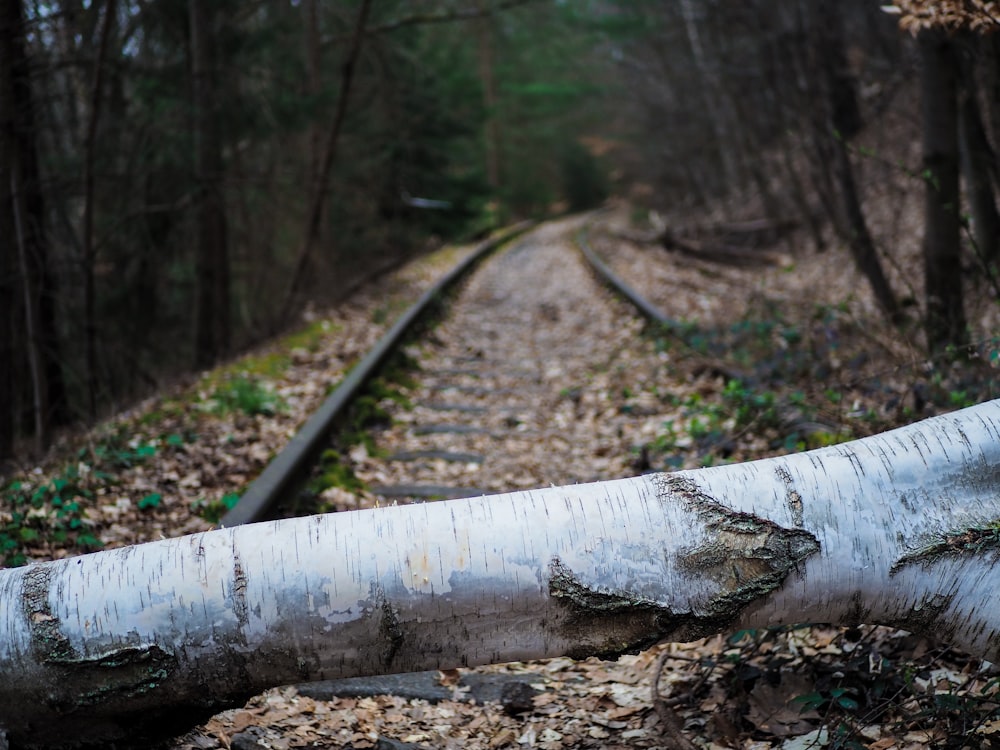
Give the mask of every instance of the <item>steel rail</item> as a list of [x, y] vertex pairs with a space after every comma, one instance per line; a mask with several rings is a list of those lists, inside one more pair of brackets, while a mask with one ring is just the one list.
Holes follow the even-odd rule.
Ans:
[[223, 516], [219, 526], [230, 527], [264, 520], [269, 512], [292, 488], [316, 459], [340, 418], [369, 381], [375, 376], [388, 357], [398, 346], [406, 334], [440, 295], [466, 275], [480, 261], [491, 252], [529, 229], [535, 223], [526, 220], [483, 242], [469, 255], [444, 275], [409, 308], [404, 313], [355, 367], [348, 374], [255, 480], [249, 486], [236, 505]]
[[639, 310], [647, 319], [668, 329], [674, 329], [678, 327], [677, 321], [669, 317], [628, 284], [605, 263], [595, 252], [588, 241], [588, 234], [590, 222], [579, 230], [576, 236], [577, 245], [589, 263], [603, 283], [614, 291], [618, 293]]

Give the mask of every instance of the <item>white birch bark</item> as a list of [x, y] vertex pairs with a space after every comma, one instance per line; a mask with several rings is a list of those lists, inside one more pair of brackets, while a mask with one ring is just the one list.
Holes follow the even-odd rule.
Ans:
[[0, 572], [0, 726], [18, 747], [63, 745], [72, 740], [137, 739], [145, 731], [176, 729], [269, 686], [318, 679], [476, 665], [557, 656], [617, 655], [666, 639], [683, 640], [730, 629], [799, 622], [882, 623], [934, 634], [984, 658], [1000, 657], [1000, 460], [1000, 400], [866, 439], [807, 453], [737, 465], [470, 499], [293, 519], [221, 530]]

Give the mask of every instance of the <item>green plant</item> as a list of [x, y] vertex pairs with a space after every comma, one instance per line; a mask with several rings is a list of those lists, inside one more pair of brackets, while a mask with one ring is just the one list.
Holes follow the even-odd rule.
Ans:
[[284, 408], [284, 402], [271, 388], [256, 378], [243, 375], [239, 375], [230, 378], [216, 387], [212, 395], [216, 410], [223, 413], [231, 411], [240, 411], [250, 416], [257, 415], [271, 416]]
[[[341, 453], [334, 449], [327, 449], [322, 455], [313, 477], [309, 483], [307, 489], [310, 493], [318, 496], [325, 490], [332, 487], [337, 487], [353, 493], [359, 492], [364, 489], [364, 484], [355, 474], [349, 462], [345, 461]], [[321, 507], [321, 511], [328, 510]]]
[[199, 498], [192, 503], [192, 511], [206, 520], [213, 524], [217, 524], [227, 512], [236, 506], [240, 499], [239, 493], [226, 493], [220, 498], [210, 500], [203, 498]]
[[174, 399], [164, 399], [157, 407], [143, 414], [138, 420], [138, 424], [142, 426], [147, 426], [159, 424], [165, 421], [182, 417], [185, 410], [185, 406], [181, 401]]
[[751, 390], [742, 381], [734, 379], [727, 382], [722, 394], [723, 399], [729, 408], [733, 410], [733, 416], [738, 427], [744, 427], [755, 422], [759, 423], [763, 426], [776, 426], [778, 422], [778, 417], [775, 405], [775, 394], [771, 392], [762, 392]]
[[974, 405], [978, 402], [976, 398], [970, 396], [966, 390], [962, 389], [956, 389], [948, 392], [948, 401], [949, 405], [955, 408], [963, 408]]
[[293, 364], [293, 351], [298, 350], [313, 352], [318, 350], [324, 338], [339, 329], [338, 325], [324, 319], [314, 322], [297, 331], [282, 338], [275, 347], [269, 347], [267, 351], [244, 357], [210, 376], [210, 382], [225, 381], [246, 377], [278, 378]]
[[858, 710], [860, 705], [858, 700], [853, 697], [856, 693], [852, 688], [835, 687], [825, 691], [817, 691], [793, 698], [792, 702], [798, 704], [803, 711], [825, 709], [834, 706], [849, 712]]
[[[119, 483], [121, 474], [140, 466], [163, 451], [176, 451], [195, 439], [194, 435], [171, 433], [155, 438], [131, 434], [126, 427], [120, 426], [103, 434], [98, 441], [77, 451], [73, 460], [54, 474], [43, 478], [33, 477], [9, 483], [0, 493], [0, 563], [10, 566], [25, 564], [33, 550], [47, 556], [57, 549], [83, 552], [102, 548], [102, 543], [87, 520], [86, 508], [94, 498]], [[143, 496], [136, 504], [140, 510], [153, 510], [162, 504], [162, 494], [154, 491]]]
[[664, 452], [676, 450], [678, 446], [678, 433], [674, 425], [674, 420], [667, 420], [662, 423], [660, 432], [652, 443], [652, 447], [659, 452]]
[[342, 327], [325, 319], [313, 322], [300, 330], [285, 337], [281, 342], [281, 350], [290, 351], [294, 349], [305, 349], [309, 351], [317, 351], [324, 337], [339, 330]]
[[402, 389], [414, 387], [415, 382], [410, 372], [419, 367], [414, 359], [404, 353], [395, 354], [382, 368], [379, 376], [369, 381], [363, 394], [354, 400], [339, 431], [336, 443], [344, 447], [357, 444], [363, 444], [371, 455], [376, 453], [376, 446], [371, 431], [373, 427], [388, 426], [391, 422], [391, 417], [387, 408], [387, 402], [393, 402], [405, 409], [412, 409], [412, 404]]
[[93, 494], [81, 484], [77, 465], [70, 465], [57, 478], [34, 485], [26, 482], [13, 482], [3, 491], [0, 503], [0, 552], [3, 556], [3, 565], [17, 566], [27, 563], [27, 548], [54, 545], [88, 551], [100, 548], [103, 544], [87, 527], [81, 501], [89, 499]]
[[645, 228], [649, 225], [650, 211], [648, 208], [632, 203], [629, 212], [629, 221], [631, 225], [638, 227]]
[[141, 510], [155, 509], [155, 508], [159, 507], [163, 496], [159, 493], [150, 493], [139, 500], [137, 507]]
[[89, 461], [98, 466], [110, 469], [129, 469], [143, 463], [150, 458], [156, 455], [158, 449], [152, 443], [144, 442], [137, 439], [128, 440], [120, 433], [115, 433], [89, 450], [85, 448], [78, 451], [78, 458], [82, 461]]

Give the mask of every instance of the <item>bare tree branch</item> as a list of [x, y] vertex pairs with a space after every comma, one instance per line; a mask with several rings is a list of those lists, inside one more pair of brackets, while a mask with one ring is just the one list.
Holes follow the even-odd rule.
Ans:
[[97, 335], [94, 265], [96, 255], [94, 235], [95, 185], [94, 173], [97, 131], [101, 112], [103, 80], [108, 44], [117, 5], [116, 0], [108, 0], [105, 6], [97, 55], [94, 66], [91, 103], [84, 145], [84, 195], [82, 268], [84, 275], [84, 322], [85, 336], [86, 382], [89, 414], [92, 419], [96, 417], [97, 407], [96, 341]]
[[[459, 8], [439, 13], [419, 13], [388, 21], [384, 23], [365, 28], [363, 32], [364, 36], [375, 36], [396, 31], [410, 26], [446, 23], [479, 19], [517, 7], [537, 2], [537, 0], [503, 0], [494, 5], [486, 7]], [[353, 35], [341, 35], [326, 39], [324, 43], [329, 44], [349, 41]]]
[[371, 0], [364, 0], [359, 11], [350, 47], [341, 70], [341, 85], [334, 115], [322, 159], [316, 174], [302, 241], [298, 254], [294, 271], [283, 301], [279, 319], [286, 322], [294, 303], [296, 294], [302, 281], [313, 247], [317, 241], [330, 173], [335, 162], [339, 138], [347, 112], [347, 107], [356, 63], [360, 55], [364, 31], [371, 7]]

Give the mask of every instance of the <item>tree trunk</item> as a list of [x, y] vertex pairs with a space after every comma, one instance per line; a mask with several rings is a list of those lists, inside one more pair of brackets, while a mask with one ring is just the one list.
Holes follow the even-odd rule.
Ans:
[[860, 132], [863, 122], [858, 102], [856, 82], [850, 69], [845, 46], [842, 14], [836, 5], [821, 3], [815, 6], [814, 22], [820, 41], [819, 45], [822, 74], [825, 78], [825, 93], [831, 126], [838, 138], [848, 141]]
[[[995, 33], [977, 37], [978, 49], [981, 58], [979, 72], [983, 93], [981, 114], [983, 118], [988, 140], [1000, 149], [1000, 41]], [[995, 149], [990, 167], [996, 179], [1000, 170], [1000, 164]]]
[[[22, 321], [18, 311], [24, 308], [19, 303], [21, 296], [19, 284], [19, 253], [12, 252], [9, 248], [0, 252], [0, 329], [0, 460], [11, 457], [18, 430], [18, 393], [24, 379], [24, 346], [17, 344], [23, 340]], [[16, 48], [14, 42], [16, 30], [11, 12], [12, 3], [4, 1], [0, 8], [0, 108], [0, 237], [16, 238], [15, 208], [14, 201], [17, 193], [14, 169], [17, 146], [14, 134], [14, 60]]]
[[[14, 252], [0, 252], [0, 474], [8, 473], [5, 461], [13, 456], [16, 431], [17, 400], [16, 393], [19, 372], [23, 358], [16, 344], [20, 337], [16, 322], [18, 318], [16, 302], [17, 298], [17, 266]], [[14, 227], [10, 191], [9, 166], [10, 162], [2, 136], [0, 136], [0, 237], [14, 237]], [[3, 64], [0, 60], [0, 79], [3, 79]], [[0, 93], [0, 110], [3, 110], [3, 97]]]
[[11, 162], [10, 177], [11, 215], [13, 232], [11, 236], [16, 247], [25, 325], [24, 338], [26, 346], [32, 397], [33, 428], [36, 454], [42, 454], [48, 443], [50, 425], [49, 394], [45, 375], [44, 360], [44, 351], [41, 344], [41, 311], [36, 279], [32, 271], [30, 257], [30, 231], [27, 227], [24, 206], [24, 186], [20, 176], [20, 161], [15, 154]]
[[[961, 84], [959, 91], [959, 114], [961, 169], [964, 176], [972, 222], [972, 234], [978, 257], [987, 269], [1000, 259], [1000, 219], [994, 198], [993, 179], [996, 168], [996, 159], [986, 134], [978, 102], [974, 60], [970, 58], [971, 52], [960, 57]], [[978, 43], [978, 39], [968, 38], [969, 46]]]
[[[322, 90], [322, 52], [320, 34], [320, 22], [318, 0], [302, 0], [305, 53], [305, 62], [307, 74], [306, 89], [314, 112], [319, 112], [317, 108]], [[322, 132], [318, 117], [313, 117], [309, 127], [309, 140], [307, 177], [310, 185], [315, 184], [319, 175], [322, 156]]]
[[194, 123], [196, 196], [195, 200], [196, 226], [195, 360], [198, 367], [208, 367], [228, 351], [230, 344], [230, 317], [229, 272], [225, 200], [223, 193], [223, 163], [218, 100], [218, 80], [216, 40], [219, 13], [212, 4], [199, 0], [189, 0], [189, 12]]
[[1000, 401], [994, 401], [873, 437], [811, 452], [742, 464], [479, 498], [342, 513], [242, 526], [0, 572], [0, 726], [19, 747], [59, 746], [72, 741], [143, 740], [161, 731], [174, 732], [269, 686], [303, 681], [476, 665], [568, 655], [614, 657], [665, 640], [689, 640], [720, 632], [793, 623], [885, 624], [933, 635], [993, 661], [1000, 655], [1000, 567], [994, 563], [1000, 550]]
[[68, 410], [58, 353], [54, 285], [49, 264], [49, 250], [44, 229], [45, 209], [38, 164], [31, 81], [26, 47], [23, 9], [20, 0], [0, 0], [0, 140], [3, 154], [0, 167], [4, 183], [1, 187], [3, 222], [7, 230], [1, 238], [8, 243], [8, 252], [15, 253], [24, 326], [23, 336], [33, 407], [33, 429], [37, 449], [44, 449], [51, 425], [68, 421]]
[[831, 133], [830, 147], [833, 155], [833, 169], [842, 208], [842, 221], [839, 232], [847, 243], [856, 266], [868, 281], [878, 305], [894, 325], [899, 326], [904, 322], [902, 311], [885, 274], [867, 224], [857, 191], [850, 156], [845, 142]]
[[727, 126], [729, 119], [725, 107], [717, 76], [712, 70], [701, 41], [695, 7], [691, 0], [681, 0], [680, 5], [686, 35], [698, 76], [701, 80], [703, 100], [713, 134], [724, 177], [723, 192], [735, 189], [741, 182], [734, 153], [735, 147], [734, 139], [730, 137]]
[[963, 304], [962, 282], [958, 134], [957, 62], [953, 44], [944, 30], [923, 30], [919, 36], [922, 101], [923, 157], [925, 189], [925, 227], [923, 247], [926, 307], [926, 326], [928, 350], [932, 353], [944, 352], [951, 346], [962, 346], [968, 339]]
[[94, 171], [96, 152], [96, 139], [101, 110], [103, 74], [109, 39], [116, 12], [117, 0], [107, 0], [104, 10], [104, 16], [94, 69], [90, 106], [90, 111], [84, 143], [84, 185], [82, 270], [84, 277], [84, 318], [86, 377], [89, 416], [93, 421], [97, 414], [97, 340], [96, 295], [94, 269], [96, 258], [94, 231], [95, 193], [95, 180]]
[[309, 205], [300, 248], [291, 280], [283, 301], [280, 319], [287, 320], [308, 266], [313, 247], [317, 241], [327, 194], [327, 188], [331, 171], [336, 159], [338, 142], [345, 118], [356, 64], [360, 54], [364, 33], [373, 0], [362, 0], [348, 53], [341, 69], [341, 85], [321, 164], [309, 197]]
[[821, 97], [814, 105], [817, 110], [813, 117], [814, 126], [821, 130], [814, 136], [820, 143], [819, 147], [825, 158], [820, 159], [819, 169], [833, 171], [826, 179], [837, 200], [831, 205], [833, 222], [838, 235], [848, 246], [855, 264], [868, 282], [877, 303], [894, 325], [903, 324], [902, 311], [886, 276], [869, 230], [856, 184], [847, 141], [861, 130], [862, 123], [853, 79], [849, 71], [840, 16], [833, 6], [819, 3], [811, 19], [818, 55], [812, 62], [812, 74], [819, 77]]
[[494, 60], [494, 36], [493, 21], [481, 1], [478, 9], [484, 12], [483, 17], [476, 22], [478, 62], [478, 72], [483, 94], [483, 103], [486, 117], [484, 130], [487, 182], [494, 201], [500, 201], [501, 184], [500, 167], [500, 135], [497, 88]]

